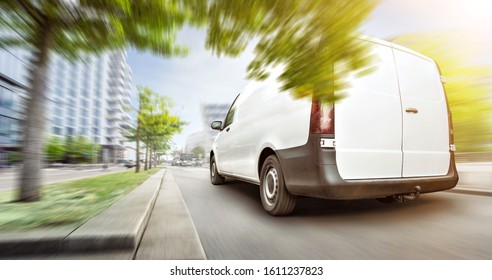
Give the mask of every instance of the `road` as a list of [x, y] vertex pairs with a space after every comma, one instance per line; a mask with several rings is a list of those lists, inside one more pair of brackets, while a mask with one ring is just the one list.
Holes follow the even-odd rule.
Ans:
[[382, 204], [374, 200], [342, 201], [334, 201], [306, 198], [299, 199], [297, 206], [292, 216], [284, 217], [271, 217], [263, 211], [260, 200], [258, 186], [232, 181], [220, 186], [210, 185], [208, 170], [203, 168], [170, 168], [188, 207], [208, 259], [396, 259], [492, 259], [492, 197], [445, 192], [422, 195], [419, 201], [400, 204]]
[[[105, 170], [100, 168], [96, 169], [79, 170], [67, 169], [42, 169], [42, 184], [49, 184], [58, 182], [74, 180], [91, 177], [102, 175], [110, 173], [118, 172], [127, 170], [127, 168], [121, 167], [111, 167]], [[0, 191], [15, 189], [17, 185], [17, 179], [19, 170], [11, 171], [6, 171], [2, 170], [0, 174]]]

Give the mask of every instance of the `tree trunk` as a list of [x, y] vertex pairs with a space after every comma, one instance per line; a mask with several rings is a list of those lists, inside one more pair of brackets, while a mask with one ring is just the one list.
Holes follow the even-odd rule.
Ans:
[[144, 170], [147, 170], [148, 168], [148, 151], [149, 147], [148, 149], [148, 143], [146, 146], [145, 157], [145, 161]]
[[152, 147], [150, 147], [149, 152], [150, 159], [149, 164], [149, 169], [152, 169], [153, 168], [152, 164], [154, 159], [153, 156], [153, 151]]
[[53, 35], [51, 25], [47, 21], [43, 26], [39, 26], [38, 32], [39, 36], [38, 41], [34, 44], [37, 48], [33, 53], [33, 59], [31, 64], [30, 75], [31, 79], [30, 83], [29, 96], [24, 114], [25, 118], [24, 122], [23, 163], [20, 180], [20, 188], [18, 194], [18, 201], [29, 202], [40, 200], [41, 182], [41, 172], [43, 161], [43, 145], [45, 133], [46, 118], [45, 113], [45, 105], [47, 98], [46, 88], [50, 46], [51, 44]]
[[136, 164], [135, 173], [139, 173], [140, 169], [140, 147], [139, 147], [140, 145], [138, 137], [136, 139]]
[[[140, 134], [139, 136], [140, 130], [140, 120], [137, 115], [138, 121], [137, 120], [136, 138], [136, 164], [135, 173], [139, 173], [140, 169]], [[139, 109], [139, 113], [140, 115], [140, 111]]]
[[152, 167], [152, 159], [151, 148], [149, 145], [148, 154], [148, 159], [149, 157], [148, 164], [148, 169], [151, 169]]

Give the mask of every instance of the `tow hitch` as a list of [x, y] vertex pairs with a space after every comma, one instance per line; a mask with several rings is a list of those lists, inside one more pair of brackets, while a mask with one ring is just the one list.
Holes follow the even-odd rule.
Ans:
[[420, 198], [420, 194], [421, 190], [420, 186], [416, 186], [415, 188], [415, 192], [404, 194], [395, 195], [393, 196], [394, 198], [397, 202], [412, 201], [418, 200]]
[[414, 192], [401, 194], [390, 196], [383, 198], [378, 198], [377, 200], [383, 203], [392, 203], [396, 202], [401, 203], [405, 201], [415, 201], [419, 199], [420, 198], [421, 188], [420, 186], [415, 186], [415, 190]]

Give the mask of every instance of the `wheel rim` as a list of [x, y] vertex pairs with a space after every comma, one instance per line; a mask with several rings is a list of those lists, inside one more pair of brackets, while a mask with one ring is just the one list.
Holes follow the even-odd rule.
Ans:
[[273, 166], [271, 166], [266, 174], [264, 178], [264, 186], [263, 190], [266, 203], [270, 206], [272, 206], [275, 204], [279, 186], [279, 183], [278, 174], [276, 170]]
[[211, 172], [212, 178], [216, 177], [215, 176], [215, 162], [212, 163]]

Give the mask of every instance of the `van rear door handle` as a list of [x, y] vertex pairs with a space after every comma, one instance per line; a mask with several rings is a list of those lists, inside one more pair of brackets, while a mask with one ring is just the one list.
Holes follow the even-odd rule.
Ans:
[[407, 108], [405, 111], [408, 113], [417, 114], [418, 112], [419, 111], [415, 108]]
[[228, 127], [227, 129], [226, 127], [226, 132], [229, 132], [230, 131], [230, 127]]

